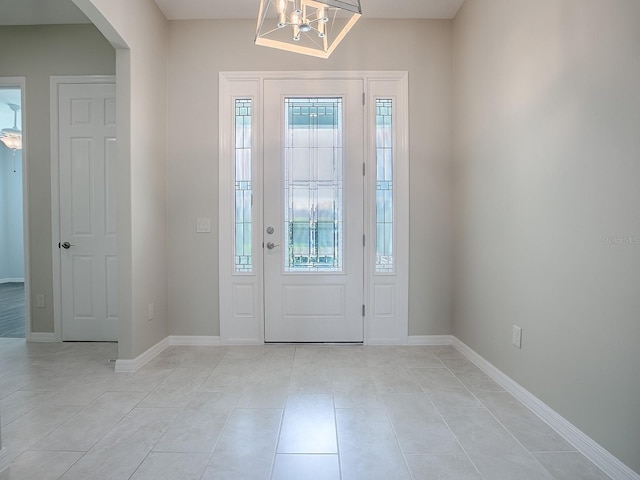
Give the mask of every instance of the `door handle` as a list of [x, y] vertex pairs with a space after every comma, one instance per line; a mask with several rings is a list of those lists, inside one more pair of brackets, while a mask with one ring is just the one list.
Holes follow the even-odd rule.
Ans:
[[277, 245], [272, 242], [268, 242], [266, 245], [267, 249], [271, 250], [280, 245]]
[[62, 242], [64, 243], [59, 243], [59, 248], [61, 247], [65, 249], [69, 249], [72, 245], [73, 246], [75, 245], [68, 243], [70, 242]]

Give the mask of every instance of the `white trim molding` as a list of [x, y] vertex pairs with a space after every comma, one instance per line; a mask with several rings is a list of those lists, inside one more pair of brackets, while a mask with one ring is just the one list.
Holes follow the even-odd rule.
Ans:
[[27, 335], [27, 341], [32, 342], [48, 343], [57, 342], [61, 341], [57, 337], [55, 333], [51, 332], [29, 332]]
[[550, 426], [597, 466], [614, 480], [640, 480], [640, 475], [633, 471], [595, 441], [531, 393], [486, 360], [456, 337], [452, 337], [453, 341], [452, 345], [486, 374], [496, 382]]
[[409, 345], [413, 345], [418, 346], [420, 345], [429, 346], [452, 345], [454, 336], [450, 335], [409, 335], [407, 343]]
[[154, 345], [134, 359], [118, 359], [115, 363], [115, 372], [126, 373], [134, 373], [154, 358], [168, 347], [170, 346], [170, 337], [167, 337]]
[[169, 342], [171, 346], [177, 345], [184, 346], [222, 346], [221, 340], [219, 336], [169, 336]]

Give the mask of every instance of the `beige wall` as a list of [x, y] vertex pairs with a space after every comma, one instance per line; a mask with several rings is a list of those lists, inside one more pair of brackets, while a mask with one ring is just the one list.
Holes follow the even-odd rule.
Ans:
[[[635, 470], [640, 473], [640, 348], [640, 100], [640, 3], [636, 0], [467, 0], [454, 22], [455, 241], [454, 334]], [[522, 350], [511, 346], [512, 323], [523, 327]]]
[[[170, 333], [178, 335], [219, 335], [217, 214], [218, 208], [218, 75], [220, 71], [251, 70], [257, 71], [306, 70], [407, 70], [409, 74], [411, 202], [410, 334], [448, 334], [451, 298], [451, 93], [451, 21], [380, 21], [362, 19], [354, 28], [329, 60], [311, 58], [253, 45], [255, 21], [173, 21], [169, 23], [169, 225], [169, 305]], [[197, 217], [212, 218], [212, 233], [208, 235], [194, 233]]]
[[[91, 25], [66, 25], [62, 26], [0, 26], [0, 45], [4, 45], [0, 67], [0, 76], [26, 76], [24, 116], [26, 123], [25, 133], [28, 170], [30, 255], [31, 310], [32, 332], [53, 332], [52, 285], [52, 243], [57, 243], [58, 239], [52, 240], [51, 209], [50, 126], [50, 75], [90, 75], [115, 73], [115, 51], [96, 28]], [[40, 293], [45, 294], [47, 300], [45, 309], [35, 308], [35, 296]]]
[[[72, 0], [116, 47], [118, 167], [118, 206], [119, 355], [119, 359], [133, 359], [166, 337], [168, 333], [167, 304], [167, 178], [166, 174], [167, 122], [167, 22], [157, 6], [152, 0]], [[154, 303], [154, 319], [147, 321], [147, 306]]]

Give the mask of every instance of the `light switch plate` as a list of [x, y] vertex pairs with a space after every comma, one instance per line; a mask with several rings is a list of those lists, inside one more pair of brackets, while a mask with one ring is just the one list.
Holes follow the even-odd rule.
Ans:
[[512, 344], [518, 348], [521, 348], [522, 336], [522, 328], [518, 326], [514, 325], [513, 324], [512, 338]]
[[199, 233], [210, 233], [211, 231], [211, 225], [210, 218], [199, 218], [197, 219], [196, 232]]

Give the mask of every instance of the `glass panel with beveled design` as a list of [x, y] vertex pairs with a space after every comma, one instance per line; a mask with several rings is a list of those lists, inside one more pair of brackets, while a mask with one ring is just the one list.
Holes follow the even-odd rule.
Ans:
[[342, 98], [285, 98], [284, 178], [284, 218], [285, 244], [284, 268], [286, 272], [340, 272], [343, 268], [343, 159], [342, 136]]
[[392, 113], [393, 103], [392, 99], [376, 99], [376, 272], [383, 273], [393, 272], [394, 268], [393, 259], [393, 173], [394, 169], [393, 158], [393, 136]]
[[252, 99], [235, 99], [235, 106], [235, 272], [240, 273], [252, 273], [252, 209]]

